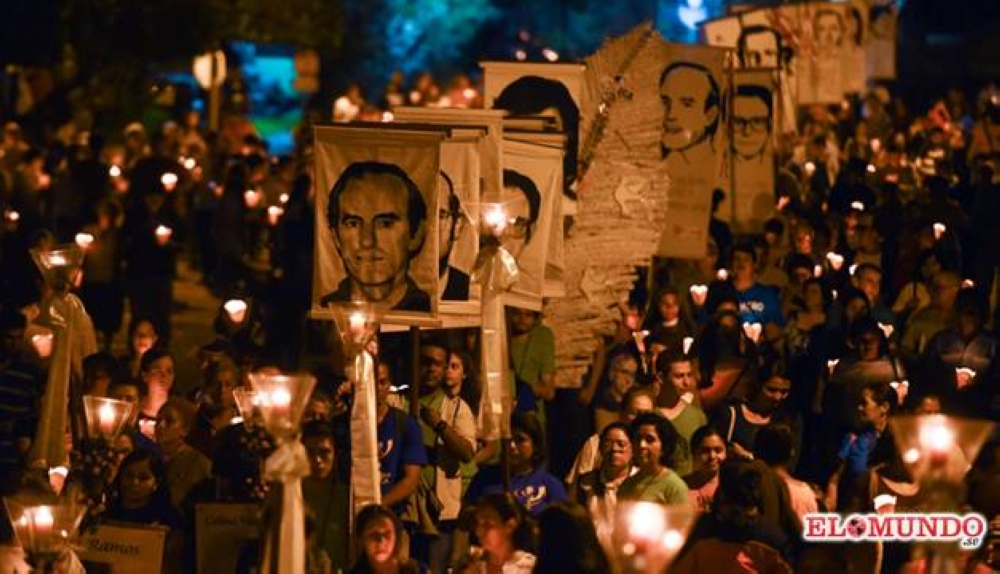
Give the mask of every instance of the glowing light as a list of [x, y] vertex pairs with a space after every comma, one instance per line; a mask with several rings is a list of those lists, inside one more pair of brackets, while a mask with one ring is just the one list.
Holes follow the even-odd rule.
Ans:
[[885, 324], [881, 322], [877, 322], [878, 326], [883, 333], [887, 340], [891, 337], [894, 331], [894, 327], [890, 324]]
[[971, 288], [975, 287], [975, 282], [971, 279], [964, 279], [962, 283], [962, 287], [965, 288]]
[[933, 231], [935, 240], [940, 240], [947, 230], [947, 226], [944, 224], [936, 221], [933, 225]]
[[280, 218], [284, 213], [284, 209], [278, 206], [269, 206], [267, 211], [268, 217], [268, 221], [271, 226], [276, 226]]
[[692, 30], [696, 30], [699, 23], [707, 19], [707, 12], [702, 5], [702, 0], [687, 0], [687, 5], [681, 5], [678, 9], [678, 16], [681, 22], [688, 28]]
[[866, 169], [869, 174], [875, 174], [877, 170], [875, 165], [871, 164], [868, 164]]
[[682, 344], [683, 352], [686, 356], [688, 354], [694, 341], [694, 337], [684, 337]]
[[542, 54], [545, 59], [551, 62], [555, 62], [559, 60], [559, 56], [557, 52], [556, 52], [550, 48], [545, 48], [542, 50]]
[[858, 266], [858, 264], [851, 264], [849, 268], [849, 272], [851, 276], [854, 276]]
[[244, 193], [244, 200], [247, 207], [252, 209], [256, 207], [259, 203], [261, 198], [260, 193], [255, 190], [246, 190]]
[[487, 206], [483, 216], [483, 219], [486, 225], [496, 234], [502, 233], [507, 224], [507, 215], [502, 205], [496, 204], [492, 204]]
[[811, 177], [816, 171], [816, 164], [810, 161], [804, 164], [804, 168], [807, 176]]
[[913, 464], [920, 460], [920, 453], [918, 449], [914, 447], [907, 450], [903, 455], [903, 461], [908, 464]]
[[109, 169], [109, 173], [110, 177], [115, 178], [120, 177], [123, 173], [121, 168], [117, 165], [112, 165]]
[[245, 300], [239, 299], [230, 299], [224, 303], [223, 307], [232, 322], [238, 324], [243, 322], [245, 318], [248, 306]]
[[947, 426], [943, 420], [934, 420], [922, 426], [919, 432], [919, 441], [921, 446], [929, 451], [933, 454], [946, 455], [955, 447], [955, 432]]
[[5, 219], [10, 222], [15, 222], [19, 221], [20, 217], [19, 212], [13, 210], [9, 210], [5, 212]]
[[856, 201], [851, 203], [851, 209], [862, 212], [866, 209], [863, 203], [859, 201]]
[[77, 233], [75, 236], [75, 242], [80, 248], [85, 250], [93, 243], [94, 239], [93, 235], [88, 233]]
[[170, 192], [174, 190], [178, 182], [178, 176], [171, 172], [166, 172], [161, 176], [160, 181], [166, 191]]
[[815, 277], [821, 277], [823, 273], [823, 270], [821, 265], [815, 265], [813, 271], [814, 278]]
[[385, 111], [384, 113], [383, 111], [381, 118], [381, 122], [385, 123], [389, 123], [394, 121], [394, 114], [390, 111]]
[[693, 301], [698, 307], [704, 305], [707, 297], [708, 287], [702, 284], [691, 285], [689, 289]]
[[721, 281], [726, 281], [728, 278], [728, 271], [725, 269], [719, 269], [716, 274], [717, 279]]
[[762, 330], [762, 325], [759, 323], [753, 322], [755, 323], [744, 322], [742, 326], [745, 334], [750, 339], [755, 343], [759, 341]]
[[287, 193], [281, 193], [279, 197], [279, 201], [283, 204], [287, 204], [289, 200], [289, 194]]
[[182, 164], [185, 168], [189, 170], [193, 170], [197, 165], [196, 159], [190, 157], [183, 159]]
[[527, 55], [526, 51], [522, 49], [519, 49], [515, 51], [514, 56], [515, 54], [515, 59], [519, 61], [524, 61], [527, 59]]
[[840, 270], [844, 262], [844, 257], [838, 253], [832, 252], [828, 252], [826, 257], [830, 264], [832, 268], [836, 271]]

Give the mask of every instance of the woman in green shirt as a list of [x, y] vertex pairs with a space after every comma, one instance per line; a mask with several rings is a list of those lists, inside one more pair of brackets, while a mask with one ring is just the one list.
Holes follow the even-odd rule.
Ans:
[[664, 417], [655, 413], [640, 413], [631, 425], [632, 441], [634, 453], [634, 464], [638, 468], [638, 472], [624, 481], [619, 490], [619, 501], [645, 501], [671, 505], [688, 504], [688, 488], [679, 475], [669, 467], [673, 465], [672, 457], [679, 439], [678, 433]]

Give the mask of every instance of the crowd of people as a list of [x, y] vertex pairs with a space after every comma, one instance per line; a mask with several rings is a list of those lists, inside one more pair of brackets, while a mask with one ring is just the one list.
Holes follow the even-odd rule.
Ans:
[[[816, 511], [868, 512], [877, 494], [892, 494], [893, 512], [918, 511], [929, 503], [896, 446], [889, 421], [897, 413], [938, 413], [996, 420], [1000, 415], [996, 328], [1000, 240], [995, 169], [1000, 136], [1000, 91], [987, 89], [973, 102], [953, 90], [927, 114], [915, 116], [881, 87], [865, 97], [804, 112], [798, 136], [782, 136], [776, 150], [775, 213], [761, 228], [734, 233], [729, 223], [713, 215], [706, 257], [696, 260], [654, 260], [622, 310], [617, 332], [604, 338], [589, 373], [576, 389], [555, 389], [554, 335], [538, 312], [509, 308], [510, 364], [517, 393], [509, 440], [488, 442], [476, 433], [482, 386], [476, 329], [421, 332], [418, 356], [411, 356], [409, 340], [384, 337], [377, 361], [377, 406], [382, 502], [350, 517], [350, 393], [339, 357], [329, 360], [322, 329], [306, 320], [312, 283], [313, 181], [308, 125], [301, 128], [293, 157], [273, 157], [245, 121], [230, 117], [219, 134], [205, 135], [197, 112], [188, 112], [152, 128], [133, 123], [112, 137], [81, 120], [28, 136], [14, 120], [4, 125], [0, 155], [0, 485], [4, 495], [69, 487], [87, 464], [72, 468], [64, 486], [27, 464], [50, 358], [36, 336], [46, 330], [46, 302], [51, 296], [28, 252], [75, 241], [87, 255], [75, 290], [92, 318], [100, 351], [83, 359], [82, 392], [136, 403], [129, 430], [115, 443], [112, 479], [93, 503], [85, 528], [105, 521], [160, 526], [169, 530], [163, 569], [190, 571], [195, 549], [194, 514], [200, 501], [265, 503], [271, 490], [259, 471], [274, 443], [258, 425], [240, 419], [233, 390], [248, 387], [248, 374], [311, 369], [320, 380], [301, 427], [311, 469], [302, 486], [307, 512], [308, 572], [607, 572], [608, 518], [623, 501], [690, 506], [699, 516], [673, 568], [677, 571], [735, 571], [750, 564], [756, 571], [898, 570], [913, 559], [907, 544], [806, 545], [801, 539], [802, 517]], [[240, 316], [220, 306], [200, 355], [202, 380], [176, 381], [171, 318], [178, 258], [194, 266], [220, 301], [238, 299], [248, 305]], [[999, 515], [1000, 442], [990, 441], [967, 473], [968, 507], [991, 519]], [[406, 93], [395, 77], [385, 105], [427, 103], [423, 87]], [[448, 91], [450, 105], [476, 105], [476, 93], [467, 80]], [[363, 109], [357, 89], [333, 107], [349, 121]], [[261, 548], [251, 541], [240, 555], [239, 572], [254, 571]], [[989, 544], [970, 561], [989, 562]]]

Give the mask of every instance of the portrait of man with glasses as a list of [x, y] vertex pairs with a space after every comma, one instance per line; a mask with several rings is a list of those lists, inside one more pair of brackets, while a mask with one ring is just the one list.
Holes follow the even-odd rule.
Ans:
[[773, 106], [772, 93], [766, 86], [745, 84], [737, 86], [733, 103], [733, 112], [732, 125], [733, 129], [732, 146], [738, 162], [756, 161], [763, 162], [772, 131]]
[[506, 168], [503, 172], [503, 192], [501, 197], [508, 217], [508, 224], [501, 238], [501, 245], [516, 258], [520, 260], [522, 254], [528, 245], [532, 237], [532, 232], [539, 217], [541, 202], [541, 195], [535, 183], [528, 177], [516, 171]]

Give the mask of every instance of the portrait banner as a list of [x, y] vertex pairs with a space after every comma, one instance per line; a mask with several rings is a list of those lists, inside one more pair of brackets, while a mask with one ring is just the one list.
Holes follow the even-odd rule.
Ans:
[[259, 514], [260, 506], [253, 504], [234, 504], [211, 503], [195, 505], [195, 526], [197, 561], [197, 572], [203, 574], [213, 574], [219, 572], [235, 572], [240, 550], [246, 542], [258, 539], [261, 535]]
[[719, 208], [719, 216], [730, 221], [737, 233], [751, 233], [761, 230], [765, 221], [773, 214], [775, 202], [774, 153], [774, 135], [776, 99], [776, 72], [769, 71], [737, 70], [733, 76], [730, 126], [731, 134], [732, 181], [729, 187], [729, 195]]
[[[501, 243], [516, 260], [519, 268], [518, 278], [506, 295], [506, 304], [540, 311], [545, 282], [546, 261], [551, 233], [551, 227], [554, 223], [555, 203], [559, 201], [563, 152], [557, 148], [520, 141], [504, 140], [504, 188], [499, 200], [504, 206], [509, 222], [501, 238]], [[493, 201], [488, 197], [484, 197], [484, 201]]]
[[585, 76], [586, 68], [585, 64], [560, 63], [491, 62], [480, 62], [484, 72], [484, 103], [486, 107], [506, 110], [513, 116], [546, 116], [552, 118], [554, 130], [566, 135], [565, 152], [563, 159], [563, 192], [566, 204], [562, 211], [571, 216], [575, 209], [577, 165], [577, 160], [580, 149], [580, 126], [581, 110], [588, 109], [588, 93], [585, 88]]
[[725, 185], [728, 175], [728, 149], [726, 123], [726, 89], [728, 82], [724, 66], [728, 50], [718, 48], [664, 43], [662, 50], [663, 69], [658, 73], [658, 90], [662, 104], [660, 154], [670, 181], [666, 214], [657, 248], [657, 256], [687, 258], [701, 258], [707, 249], [708, 229], [713, 191]]
[[448, 131], [397, 130], [374, 127], [319, 126], [315, 128], [316, 191], [316, 236], [312, 306], [316, 318], [333, 318], [322, 310], [332, 304], [360, 302], [372, 305], [383, 314], [385, 324], [412, 324], [434, 316], [437, 310], [438, 274], [438, 190], [440, 146]]
[[80, 542], [78, 554], [79, 558], [86, 563], [95, 563], [109, 566], [113, 574], [159, 574], [162, 570], [163, 554], [167, 532], [165, 528], [102, 524], [95, 529], [84, 533]]
[[889, 80], [896, 79], [896, 51], [898, 27], [898, 14], [895, 0], [876, 0], [871, 3], [868, 20], [868, 39], [865, 49], [865, 70], [868, 80]]
[[841, 103], [847, 90], [847, 75], [850, 52], [847, 46], [847, 8], [845, 4], [821, 2], [782, 6], [778, 10], [786, 19], [797, 23], [799, 48], [796, 53], [797, 101], [798, 105]]

